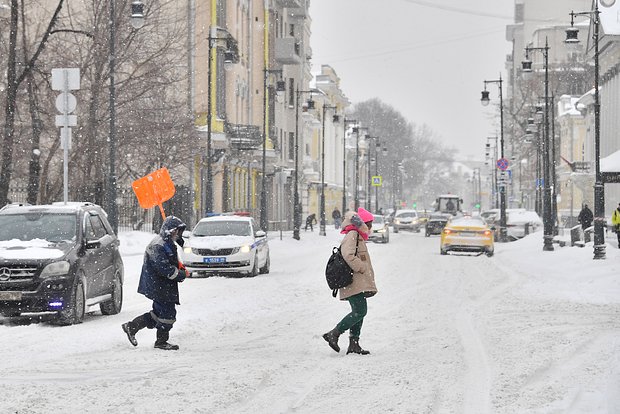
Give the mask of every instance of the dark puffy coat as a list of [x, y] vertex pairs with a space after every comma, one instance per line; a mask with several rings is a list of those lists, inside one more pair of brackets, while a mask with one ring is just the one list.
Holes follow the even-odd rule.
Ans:
[[181, 220], [173, 216], [167, 217], [162, 225], [159, 235], [154, 238], [147, 247], [145, 252], [143, 265], [138, 288], [138, 292], [150, 299], [159, 302], [180, 304], [179, 300], [178, 283], [185, 279], [185, 270], [179, 270], [179, 261], [175, 241], [171, 239], [170, 232], [175, 229], [179, 228], [179, 240], [182, 240], [181, 235], [186, 226]]

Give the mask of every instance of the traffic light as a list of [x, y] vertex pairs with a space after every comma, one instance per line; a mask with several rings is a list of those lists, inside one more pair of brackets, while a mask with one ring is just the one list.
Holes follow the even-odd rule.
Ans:
[[414, 201], [412, 205], [414, 209], [417, 207], [417, 203], [415, 202]]
[[476, 203], [475, 206], [476, 209], [480, 209], [481, 206], [480, 203]]

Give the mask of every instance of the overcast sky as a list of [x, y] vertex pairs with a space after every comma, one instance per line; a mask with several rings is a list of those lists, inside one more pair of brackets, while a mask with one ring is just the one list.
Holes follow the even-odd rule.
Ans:
[[[505, 27], [512, 22], [514, 0], [312, 0], [310, 10], [312, 21], [311, 45], [313, 50], [314, 71], [318, 71], [323, 63], [333, 67], [341, 79], [341, 88], [353, 103], [376, 97], [396, 108], [410, 121], [417, 124], [426, 124], [441, 137], [444, 144], [456, 148], [461, 158], [468, 156], [483, 160], [486, 136], [495, 135], [499, 127], [499, 110], [491, 105], [484, 109], [479, 102], [484, 80], [496, 80], [501, 73], [505, 77], [504, 65], [506, 54], [510, 53], [511, 45], [505, 39]], [[496, 85], [488, 85], [492, 100], [498, 101], [498, 89]]]

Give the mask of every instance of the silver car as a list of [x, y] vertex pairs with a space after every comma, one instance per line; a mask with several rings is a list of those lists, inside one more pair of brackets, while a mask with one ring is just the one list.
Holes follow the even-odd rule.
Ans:
[[401, 230], [407, 230], [411, 231], [420, 232], [420, 219], [416, 210], [397, 210], [394, 217], [392, 224], [395, 233], [397, 233]]
[[240, 216], [215, 216], [202, 219], [196, 224], [184, 246], [182, 256], [184, 264], [192, 276], [216, 274], [239, 274], [247, 276], [255, 276], [260, 273], [265, 274], [270, 272], [270, 259], [268, 242], [266, 233], [258, 228], [253, 218]]

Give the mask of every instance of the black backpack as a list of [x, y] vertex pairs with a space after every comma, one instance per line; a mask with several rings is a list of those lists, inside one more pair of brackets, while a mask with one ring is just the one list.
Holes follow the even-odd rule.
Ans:
[[[353, 271], [349, 265], [346, 262], [342, 255], [339, 247], [333, 247], [332, 254], [328, 261], [325, 272], [327, 283], [330, 289], [332, 289], [332, 296], [336, 297], [338, 289], [345, 287], [351, 284], [353, 280]], [[359, 239], [359, 234], [356, 240], [356, 247], [355, 256], [357, 254]]]

